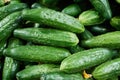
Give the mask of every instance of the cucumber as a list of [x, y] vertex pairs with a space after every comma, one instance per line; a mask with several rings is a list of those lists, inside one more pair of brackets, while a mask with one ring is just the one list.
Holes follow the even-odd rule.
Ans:
[[101, 64], [102, 65], [97, 66], [93, 72], [92, 74], [94, 78], [100, 80], [112, 78], [116, 76], [119, 76], [120, 74], [120, 58], [116, 58], [116, 59], [109, 61], [106, 62]]
[[73, 46], [69, 48], [69, 50], [72, 54], [75, 53], [85, 50], [83, 48], [78, 45], [74, 46]]
[[[20, 63], [19, 62], [15, 60], [10, 57], [5, 57], [4, 65], [3, 70], [2, 76], [2, 80], [11, 80], [15, 79], [16, 74], [18, 71], [20, 67]], [[20, 40], [15, 38], [11, 38], [9, 41], [8, 47], [15, 47], [21, 45], [21, 41]]]
[[28, 67], [25, 69], [17, 73], [16, 76], [18, 80], [40, 80], [41, 75], [44, 74], [54, 72], [60, 72], [59, 67], [58, 65], [50, 64], [43, 64], [41, 65], [36, 65]]
[[6, 39], [11, 36], [13, 30], [18, 27], [19, 24], [21, 20], [21, 12], [15, 12], [11, 14], [6, 17], [2, 20], [0, 22], [0, 42], [2, 39]]
[[78, 21], [80, 20], [75, 19], [75, 18], [63, 13], [53, 10], [46, 8], [36, 8], [38, 9], [24, 10], [23, 10], [22, 14], [24, 19], [27, 20], [29, 20], [37, 23], [41, 23], [41, 22], [47, 25], [55, 28], [69, 31], [73, 32], [78, 33], [84, 32], [84, 26]]
[[90, 31], [89, 32], [86, 28], [84, 32], [80, 34], [80, 38], [84, 40], [85, 40], [89, 39], [93, 37], [93, 35]]
[[14, 12], [19, 11], [28, 7], [27, 6], [25, 3], [15, 3], [13, 4], [9, 4], [5, 6], [1, 7], [0, 8], [0, 20], [1, 20], [10, 14]]
[[90, 29], [91, 32], [95, 34], [93, 35], [98, 35], [106, 33], [109, 31], [111, 31], [104, 25], [93, 25], [95, 26], [91, 26]]
[[84, 79], [80, 73], [71, 74], [67, 74], [62, 72], [57, 72], [55, 73], [56, 72], [53, 73], [43, 74], [40, 79], [41, 80], [84, 80]]
[[4, 39], [0, 41], [0, 56], [4, 55], [2, 53], [5, 48], [7, 44], [7, 43], [6, 39]]
[[98, 12], [92, 9], [92, 10], [83, 11], [79, 16], [79, 20], [83, 25], [87, 26], [99, 24], [103, 23], [105, 20]]
[[62, 61], [60, 66], [60, 70], [65, 72], [70, 73], [80, 72], [82, 70], [87, 69], [94, 66], [98, 65], [112, 58], [113, 54], [112, 50], [111, 50], [104, 48], [96, 48], [92, 49], [81, 51], [70, 56], [66, 58]]
[[111, 19], [112, 15], [111, 9], [110, 8], [109, 1], [107, 0], [90, 0], [91, 3], [98, 12], [106, 19]]
[[79, 41], [76, 35], [76, 34], [70, 32], [58, 30], [52, 29], [38, 28], [25, 28], [23, 29], [18, 29], [14, 30], [14, 36], [25, 40], [34, 42], [35, 43], [49, 45], [55, 46], [66, 47], [73, 46], [77, 45]]
[[37, 8], [42, 8], [46, 6], [42, 6], [44, 5], [37, 3], [35, 3], [31, 5], [31, 7], [32, 9]]
[[68, 6], [63, 9], [62, 12], [71, 16], [78, 16], [81, 12], [81, 10], [78, 4], [72, 4]]
[[27, 46], [20, 46], [12, 48], [8, 48], [4, 50], [4, 55], [10, 57], [14, 58], [14, 59], [23, 61], [36, 62], [52, 63], [58, 63], [60, 62], [65, 58], [71, 55], [68, 50], [61, 48], [52, 47], [48, 46], [29, 46], [25, 45]]
[[120, 16], [116, 16], [114, 17], [110, 20], [110, 22], [111, 26], [118, 30], [120, 30]]
[[120, 4], [120, 0], [114, 0], [119, 4]]
[[119, 41], [120, 37], [120, 31], [112, 31], [114, 32], [109, 32], [105, 34], [99, 35], [90, 39], [83, 41], [82, 42], [82, 46], [86, 47], [90, 47], [88, 48], [93, 47], [105, 47], [115, 49], [120, 48], [120, 44], [119, 46], [120, 42], [120, 39]]

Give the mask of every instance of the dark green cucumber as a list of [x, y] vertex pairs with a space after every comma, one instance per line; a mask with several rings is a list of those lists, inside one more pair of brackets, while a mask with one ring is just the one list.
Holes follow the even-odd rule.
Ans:
[[18, 72], [16, 76], [18, 80], [40, 80], [41, 75], [44, 74], [54, 72], [60, 72], [59, 67], [58, 65], [48, 64], [44, 64], [40, 65], [37, 65], [28, 67], [25, 69], [19, 72]]
[[[3, 70], [2, 76], [2, 80], [11, 80], [15, 79], [16, 73], [18, 72], [20, 65], [21, 64], [17, 61], [9, 57], [5, 57], [4, 65]], [[15, 38], [11, 38], [9, 41], [8, 47], [15, 47], [21, 45], [21, 41], [20, 40]]]
[[6, 39], [11, 36], [13, 30], [18, 27], [19, 23], [21, 20], [21, 12], [15, 12], [11, 14], [4, 18], [4, 19], [0, 21], [0, 42], [2, 39]]
[[75, 53], [85, 50], [83, 48], [78, 45], [74, 46], [73, 46], [69, 48], [69, 50], [72, 54]]
[[103, 23], [105, 20], [97, 11], [93, 10], [86, 10], [88, 11], [83, 11], [79, 16], [79, 20], [83, 25], [87, 26], [99, 24]]
[[10, 57], [14, 58], [15, 59], [23, 61], [38, 62], [53, 63], [61, 62], [63, 59], [71, 55], [68, 50], [61, 48], [52, 47], [48, 46], [17, 46], [19, 47], [9, 48], [5, 49], [4, 51], [4, 55]]
[[13, 4], [9, 4], [5, 6], [1, 7], [0, 8], [0, 20], [1, 20], [7, 16], [8, 15], [14, 12], [19, 11], [25, 8], [27, 8], [27, 5], [24, 3], [15, 3]]
[[79, 73], [71, 74], [69, 74], [61, 72], [55, 72], [57, 73], [53, 73], [43, 74], [40, 79], [41, 80], [84, 80], [83, 76]]
[[0, 41], [0, 56], [4, 55], [2, 53], [5, 48], [7, 44], [7, 43], [6, 39], [4, 39]]
[[39, 3], [44, 5], [48, 7], [56, 6], [60, 0], [39, 0]]
[[81, 10], [78, 4], [72, 4], [68, 6], [63, 9], [62, 12], [69, 15], [74, 16], [78, 16], [81, 12]]
[[72, 73], [79, 72], [82, 70], [87, 69], [94, 66], [98, 65], [110, 59], [111, 57], [112, 59], [113, 54], [112, 50], [111, 50], [104, 48], [96, 48], [92, 49], [81, 51], [70, 56], [64, 59], [61, 63], [60, 70], [64, 71], [68, 73]]
[[92, 74], [93, 74], [93, 77], [98, 80], [100, 80], [112, 78], [115, 76], [119, 76], [120, 74], [120, 58], [116, 58], [116, 59], [109, 61], [106, 62], [96, 67]]
[[113, 32], [109, 32], [105, 34], [99, 35], [90, 39], [83, 41], [82, 42], [82, 46], [87, 47], [104, 47], [116, 49], [116, 48], [120, 48], [120, 44], [119, 46], [120, 42], [120, 31], [115, 31]]
[[89, 39], [93, 37], [93, 35], [90, 31], [89, 32], [86, 28], [84, 32], [80, 34], [80, 38], [84, 40], [85, 40]]
[[90, 0], [91, 3], [98, 12], [106, 19], [110, 19], [112, 17], [112, 13], [110, 8], [109, 1], [107, 0]]
[[118, 30], [120, 30], [120, 16], [116, 16], [112, 18], [110, 22], [111, 26]]
[[94, 35], [98, 35], [106, 33], [109, 31], [111, 31], [104, 25], [93, 25], [95, 26], [91, 26], [90, 29], [90, 30]]
[[31, 42], [42, 44], [55, 46], [66, 47], [73, 46], [77, 45], [79, 41], [76, 35], [76, 34], [70, 32], [58, 30], [52, 29], [38, 28], [25, 28], [23, 29], [18, 29], [14, 30], [14, 36], [28, 41], [33, 41]]
[[75, 19], [75, 18], [63, 13], [53, 10], [46, 8], [36, 8], [38, 9], [24, 10], [23, 9], [23, 14], [22, 14], [24, 19], [32, 21], [37, 23], [41, 23], [41, 22], [47, 25], [55, 28], [69, 31], [73, 32], [80, 33], [84, 31], [84, 26], [78, 21], [80, 20]]

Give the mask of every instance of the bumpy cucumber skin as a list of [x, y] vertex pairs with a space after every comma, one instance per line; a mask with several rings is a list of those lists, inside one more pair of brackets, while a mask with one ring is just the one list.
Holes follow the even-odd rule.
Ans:
[[0, 20], [1, 20], [7, 16], [8, 15], [14, 12], [19, 11], [25, 8], [27, 8], [27, 5], [23, 3], [13, 3], [15, 4], [11, 4], [1, 7], [0, 8]]
[[113, 78], [111, 77], [118, 76], [120, 73], [120, 58], [116, 58], [116, 59], [109, 61], [106, 62], [102, 64], [95, 68], [95, 69], [92, 74], [94, 78], [99, 80]]
[[[15, 79], [16, 74], [18, 71], [20, 67], [20, 63], [17, 61], [9, 57], [5, 57], [4, 65], [3, 70], [2, 76], [2, 80], [11, 80]], [[12, 38], [9, 40], [8, 47], [15, 47], [21, 45], [21, 41], [19, 39], [15, 38]]]
[[42, 44], [55, 46], [66, 47], [73, 46], [77, 45], [79, 41], [76, 35], [76, 34], [70, 32], [58, 30], [52, 29], [37, 28], [25, 28], [23, 29], [18, 29], [14, 30], [14, 36], [28, 41], [33, 41], [31, 42]]
[[44, 74], [54, 72], [60, 72], [59, 67], [58, 65], [48, 64], [41, 64], [43, 65], [39, 65], [31, 66], [17, 73], [16, 76], [18, 80], [40, 80], [41, 75]]
[[32, 21], [37, 23], [41, 23], [41, 22], [49, 26], [60, 29], [69, 31], [77, 33], [80, 33], [84, 31], [84, 26], [79, 22], [80, 21], [66, 14], [58, 12], [58, 11], [53, 10], [46, 8], [40, 8], [38, 9], [24, 10], [23, 9], [23, 14], [22, 14], [24, 19]]
[[75, 4], [72, 4], [68, 6], [63, 9], [62, 12], [69, 15], [73, 16], [77, 16], [81, 13], [81, 9], [80, 9], [79, 5]]
[[6, 39], [10, 36], [11, 36], [13, 30], [18, 27], [19, 23], [21, 19], [21, 12], [16, 12], [14, 13], [13, 13], [7, 16], [7, 17], [0, 21], [0, 42], [2, 39]]
[[120, 30], [120, 16], [115, 16], [117, 17], [113, 17], [110, 22], [110, 23], [112, 26], [113, 27], [117, 29], [118, 30]]
[[99, 24], [103, 23], [105, 20], [97, 11], [93, 10], [89, 10], [82, 12], [79, 16], [79, 20], [83, 25], [87, 26]]
[[2, 53], [5, 48], [7, 44], [7, 43], [6, 39], [4, 39], [0, 41], [0, 56], [4, 55]]
[[113, 55], [112, 51], [108, 49], [104, 48], [93, 48], [95, 49], [91, 49], [79, 52], [72, 55], [64, 59], [61, 63], [60, 70], [64, 71], [68, 73], [72, 73], [79, 72], [82, 70], [95, 66], [104, 62], [111, 58]]
[[84, 79], [80, 73], [73, 74], [69, 74], [61, 72], [57, 72], [59, 73], [52, 73], [44, 74], [41, 76], [41, 80], [84, 80]]
[[106, 19], [111, 19], [112, 15], [112, 14], [108, 0], [90, 0], [91, 3], [100, 14]]
[[54, 63], [58, 63], [60, 62], [65, 58], [71, 55], [69, 51], [65, 49], [61, 48], [52, 47], [48, 46], [17, 46], [19, 47], [9, 48], [5, 49], [3, 54], [6, 56], [11, 57], [15, 59], [24, 61], [37, 62]]
[[115, 31], [113, 32], [109, 32], [105, 34], [99, 35], [90, 39], [83, 41], [82, 42], [82, 46], [87, 47], [105, 47], [114, 49], [119, 48], [120, 48], [120, 44], [119, 46], [120, 42], [120, 31]]

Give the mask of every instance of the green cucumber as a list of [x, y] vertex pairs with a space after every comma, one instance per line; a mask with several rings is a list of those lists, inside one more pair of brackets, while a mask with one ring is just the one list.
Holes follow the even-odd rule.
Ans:
[[21, 20], [21, 12], [15, 12], [11, 14], [4, 18], [4, 19], [0, 21], [0, 42], [2, 39], [6, 39], [11, 36], [13, 30], [18, 27], [19, 23]]
[[53, 73], [43, 74], [40, 79], [43, 80], [84, 80], [83, 76], [79, 73], [71, 74], [69, 74], [61, 72], [57, 72], [55, 73], [56, 72]]
[[[20, 63], [19, 62], [15, 60], [10, 57], [5, 57], [4, 65], [3, 70], [2, 76], [2, 80], [11, 80], [15, 79], [16, 74], [18, 71], [20, 67]], [[15, 38], [11, 38], [9, 41], [8, 47], [15, 47], [21, 45], [21, 41], [20, 40]]]
[[10, 57], [14, 58], [14, 59], [23, 61], [36, 62], [52, 63], [58, 63], [60, 62], [65, 58], [71, 55], [68, 50], [61, 48], [52, 47], [48, 46], [29, 46], [25, 45], [27, 46], [20, 46], [12, 48], [8, 48], [4, 50], [4, 55]]
[[116, 48], [120, 48], [120, 44], [119, 46], [120, 42], [120, 31], [116, 31], [112, 32], [109, 32], [105, 34], [99, 35], [90, 39], [82, 41], [82, 46], [87, 47], [104, 47], [116, 49]]
[[46, 6], [42, 6], [44, 5], [37, 3], [35, 3], [31, 5], [31, 7], [32, 9], [37, 8], [42, 8]]
[[41, 75], [44, 74], [54, 72], [60, 72], [59, 67], [58, 65], [50, 64], [43, 64], [41, 65], [36, 65], [28, 67], [25, 69], [17, 73], [16, 76], [18, 80], [40, 80]]
[[120, 30], [120, 16], [116, 16], [112, 18], [110, 22], [111, 26], [118, 30]]
[[100, 80], [112, 78], [115, 76], [119, 76], [120, 74], [120, 58], [116, 58], [116, 59], [109, 61], [106, 62], [101, 64], [102, 65], [97, 66], [93, 72], [92, 74], [95, 79]]
[[91, 26], [90, 29], [90, 30], [94, 35], [98, 35], [106, 33], [109, 31], [111, 31], [104, 25], [93, 25], [95, 26]]
[[114, 0], [119, 4], [120, 4], [120, 0]]
[[72, 4], [68, 6], [63, 9], [62, 12], [71, 16], [78, 16], [81, 12], [81, 10], [78, 4]]
[[8, 15], [14, 12], [19, 11], [25, 8], [27, 8], [27, 5], [24, 3], [15, 3], [13, 4], [9, 4], [5, 6], [1, 7], [0, 8], [0, 20], [1, 20], [7, 16]]
[[93, 10], [86, 10], [88, 11], [83, 11], [79, 16], [79, 20], [83, 25], [87, 26], [99, 24], [103, 23], [105, 20], [97, 11]]
[[70, 73], [80, 72], [82, 70], [87, 69], [94, 66], [98, 65], [112, 58], [113, 54], [112, 50], [111, 50], [104, 48], [93, 48], [95, 49], [91, 49], [82, 51], [75, 53], [72, 55], [66, 58], [62, 61], [60, 66], [60, 70], [65, 72]]
[[91, 3], [98, 12], [106, 19], [111, 19], [112, 15], [111, 9], [110, 8], [109, 1], [107, 0], [90, 0]]
[[5, 48], [7, 44], [7, 43], [6, 39], [4, 39], [0, 41], [0, 56], [4, 55], [2, 53]]
[[80, 33], [84, 31], [84, 26], [78, 21], [80, 20], [75, 19], [75, 18], [63, 13], [50, 9], [46, 8], [36, 8], [38, 9], [24, 10], [23, 10], [22, 14], [24, 19], [32, 21], [37, 23], [41, 23], [41, 22], [47, 25], [55, 28], [69, 31], [73, 32]]
[[69, 50], [72, 54], [75, 53], [85, 50], [83, 48], [78, 45], [74, 46], [73, 46], [69, 48]]
[[84, 32], [80, 34], [80, 38], [84, 40], [85, 40], [89, 39], [93, 37], [93, 35], [90, 31], [89, 32], [86, 28]]
[[76, 34], [70, 32], [58, 30], [52, 29], [38, 28], [25, 28], [23, 29], [18, 29], [14, 30], [14, 36], [25, 40], [34, 42], [35, 43], [49, 45], [55, 46], [66, 47], [73, 46], [77, 45], [79, 41], [76, 35]]

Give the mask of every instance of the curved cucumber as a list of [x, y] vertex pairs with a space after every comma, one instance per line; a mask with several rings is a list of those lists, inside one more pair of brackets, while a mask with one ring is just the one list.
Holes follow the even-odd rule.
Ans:
[[80, 73], [70, 74], [65, 73], [61, 72], [56, 72], [58, 73], [53, 73], [43, 74], [40, 79], [43, 80], [84, 80], [84, 79]]
[[70, 32], [58, 30], [52, 29], [38, 28], [25, 28], [23, 29], [16, 29], [14, 32], [14, 36], [25, 40], [32, 41], [32, 42], [42, 44], [55, 46], [66, 47], [73, 46], [77, 45], [79, 41], [76, 35], [76, 34]]
[[63, 59], [71, 55], [68, 50], [61, 48], [52, 47], [48, 46], [17, 46], [19, 47], [9, 48], [5, 49], [4, 51], [4, 55], [10, 57], [14, 58], [15, 59], [23, 61], [38, 62], [53, 63], [61, 62]]
[[[16, 73], [18, 72], [20, 65], [21, 64], [17, 61], [9, 57], [5, 57], [4, 65], [3, 70], [2, 76], [2, 80], [11, 80], [15, 79]], [[11, 38], [9, 41], [8, 47], [15, 47], [20, 45], [21, 43], [21, 41], [19, 39]]]
[[9, 4], [5, 6], [1, 7], [0, 8], [0, 20], [1, 20], [7, 16], [8, 15], [14, 12], [19, 11], [25, 8], [27, 8], [27, 5], [24, 3], [15, 3], [13, 4]]
[[113, 78], [115, 76], [116, 76], [120, 75], [120, 58], [116, 58], [116, 59], [109, 61], [106, 62], [102, 64], [95, 68], [95, 69], [92, 74], [93, 74], [93, 76], [94, 78], [99, 80]]
[[36, 8], [38, 9], [24, 10], [23, 11], [23, 17], [24, 19], [32, 21], [37, 23], [41, 23], [41, 22], [49, 26], [60, 29], [69, 31], [73, 32], [80, 33], [84, 31], [84, 26], [78, 21], [80, 20], [75, 19], [75, 18], [63, 13], [53, 10], [46, 8]]
[[91, 67], [95, 66], [104, 62], [111, 58], [112, 58], [113, 54], [114, 53], [110, 50], [105, 48], [95, 48], [93, 49], [92, 49], [81, 51], [70, 56], [64, 59], [61, 64], [60, 69], [60, 70], [64, 71], [68, 73], [72, 73], [79, 72], [82, 70], [87, 69]]
[[7, 39], [10, 35], [11, 37], [11, 34], [14, 29], [18, 27], [19, 23], [21, 20], [21, 12], [15, 12], [11, 14], [6, 17], [2, 20], [0, 22], [0, 41], [3, 39]]
[[44, 74], [54, 72], [60, 72], [59, 67], [58, 65], [48, 64], [44, 64], [40, 65], [37, 65], [28, 67], [25, 69], [19, 72], [18, 72], [16, 76], [18, 80], [40, 80], [41, 75]]
[[107, 0], [90, 0], [91, 3], [100, 14], [106, 19], [110, 19], [112, 17], [112, 13], [110, 8], [109, 1]]
[[116, 48], [120, 48], [120, 44], [119, 46], [120, 42], [120, 31], [115, 31], [113, 32], [109, 32], [105, 34], [99, 35], [90, 39], [83, 41], [82, 42], [82, 46], [87, 47], [104, 47], [116, 49]]

